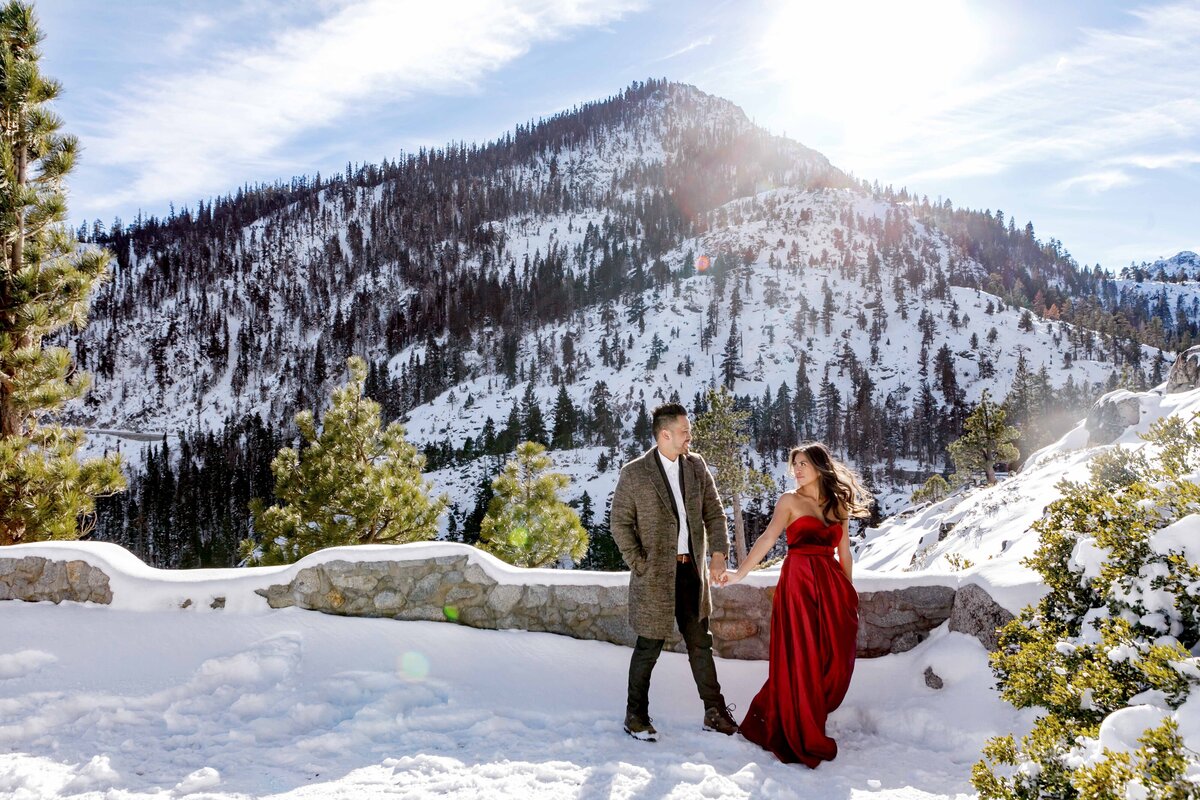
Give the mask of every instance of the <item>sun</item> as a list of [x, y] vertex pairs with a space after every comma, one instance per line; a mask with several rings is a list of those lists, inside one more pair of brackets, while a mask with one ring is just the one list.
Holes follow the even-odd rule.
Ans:
[[957, 85], [980, 58], [987, 41], [964, 0], [918, 0], [909, 3], [892, 0], [840, 0], [836, 2], [817, 2], [810, 0], [781, 0], [767, 19], [761, 41], [761, 65], [769, 79], [778, 82], [780, 103], [790, 105], [789, 116], [818, 116], [845, 123], [847, 127], [868, 122], [879, 125], [896, 124], [922, 115]]

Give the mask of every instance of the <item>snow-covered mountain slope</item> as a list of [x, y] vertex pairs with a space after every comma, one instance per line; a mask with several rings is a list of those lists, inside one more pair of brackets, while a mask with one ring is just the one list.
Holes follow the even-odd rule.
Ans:
[[[669, 264], [683, 264], [710, 253], [733, 252], [753, 255], [727, 279], [723, 293], [710, 275], [698, 273], [680, 281], [678, 292], [646, 290], [643, 295], [614, 305], [609, 313], [590, 314], [527, 335], [520, 347], [532, 357], [549, 343], [570, 337], [575, 351], [585, 353], [591, 363], [577, 371], [576, 383], [567, 388], [577, 406], [587, 407], [594, 384], [604, 382], [628, 428], [643, 404], [650, 408], [677, 395], [685, 402], [721, 382], [724, 347], [734, 335], [741, 370], [732, 391], [757, 398], [786, 384], [795, 392], [800, 357], [808, 362], [806, 378], [815, 391], [826, 374], [846, 406], [854, 400], [851, 363], [861, 365], [871, 380], [873, 400], [892, 400], [894, 408], [912, 410], [923, 380], [935, 387], [939, 403], [949, 403], [935, 370], [935, 351], [946, 345], [952, 355], [955, 383], [968, 402], [976, 402], [985, 390], [1002, 400], [1023, 356], [1031, 373], [1046, 368], [1051, 386], [1100, 387], [1113, 369], [1112, 362], [1086, 358], [1076, 340], [1083, 333], [1064, 323], [1030, 319], [1029, 330], [1021, 329], [1022, 312], [983, 291], [947, 285], [941, 298], [933, 295], [937, 272], [979, 270], [978, 265], [962, 259], [944, 237], [909, 218], [903, 210], [850, 190], [772, 190], [722, 207], [716, 214], [729, 224], [681, 244], [663, 259]], [[444, 394], [410, 412], [408, 430], [414, 441], [449, 440], [457, 446], [468, 436], [478, 437], [488, 416], [499, 425], [526, 390], [525, 381], [509, 388], [490, 372], [447, 389]], [[911, 283], [903, 264], [876, 256], [888, 246], [878, 231], [895, 219], [906, 229], [905, 253], [920, 252], [928, 259], [918, 267], [925, 276]], [[543, 371], [533, 378], [535, 394], [544, 409], [553, 408], [557, 388]], [[600, 364], [596, 354], [620, 347], [625, 363]], [[629, 321], [639, 303], [644, 309], [644, 329]], [[861, 227], [848, 236], [842, 220], [853, 217]], [[715, 333], [705, 346], [704, 327], [715, 316]], [[742, 310], [735, 318], [730, 313], [735, 287]], [[825, 287], [830, 299], [829, 329], [824, 328]], [[666, 345], [653, 367], [654, 340]], [[1144, 347], [1147, 360], [1157, 351]], [[870, 277], [874, 259], [877, 279]]]
[[1163, 281], [1200, 280], [1200, 255], [1191, 251], [1182, 251], [1169, 258], [1161, 258], [1151, 262], [1144, 262], [1140, 265], [1127, 267], [1121, 270], [1120, 276], [1124, 279], [1136, 279], [1140, 276], [1154, 281], [1165, 280]]
[[938, 503], [926, 504], [900, 511], [876, 529], [867, 529], [867, 539], [857, 548], [856, 563], [864, 569], [883, 572], [957, 568], [964, 579], [982, 584], [996, 599], [1014, 612], [1040, 595], [1040, 578], [1020, 561], [1034, 553], [1039, 541], [1030, 526], [1043, 515], [1044, 508], [1062, 495], [1057, 485], [1063, 479], [1081, 483], [1089, 479], [1089, 464], [1095, 456], [1113, 447], [1153, 449], [1139, 437], [1157, 420], [1172, 415], [1193, 423], [1200, 411], [1200, 389], [1164, 395], [1162, 386], [1146, 393], [1118, 392], [1111, 399], [1136, 399], [1140, 412], [1140, 422], [1127, 428], [1111, 445], [1089, 447], [1084, 420], [1060, 439], [1029, 457], [1020, 473], [1010, 476], [993, 486], [959, 492]]
[[[758, 130], [733, 104], [679, 84], [663, 84], [550, 122], [482, 149], [462, 149], [357, 171], [354, 178], [257, 195], [226, 212], [203, 206], [193, 215], [111, 239], [122, 257], [86, 331], [73, 345], [82, 366], [95, 372], [95, 389], [72, 410], [74, 420], [95, 427], [164, 432], [222, 426], [228, 418], [257, 413], [279, 425], [300, 408], [321, 406], [350, 352], [389, 366], [399, 410], [411, 417], [410, 434], [419, 444], [448, 438], [457, 446], [491, 415], [498, 424], [530, 375], [543, 405], [563, 380], [577, 405], [588, 407], [595, 383], [604, 381], [620, 407], [626, 444], [637, 401], [651, 404], [676, 392], [686, 401], [717, 380], [732, 327], [742, 370], [734, 392], [754, 395], [797, 382], [797, 358], [804, 351], [814, 391], [828, 366], [845, 408], [851, 404], [850, 352], [871, 378], [875, 400], [910, 410], [923, 377], [937, 388], [932, 362], [942, 344], [949, 347], [964, 400], [1005, 392], [1021, 351], [1034, 372], [1044, 363], [1056, 387], [1072, 374], [1076, 385], [1094, 387], [1113, 372], [1112, 351], [1099, 336], [1076, 334], [1051, 321], [1019, 332], [1020, 312], [985, 310], [998, 299], [961, 285], [987, 286], [992, 276], [945, 234], [918, 221], [909, 204], [866, 191], [809, 148]], [[656, 369], [645, 369], [656, 333], [667, 350]], [[715, 291], [718, 256], [726, 258], [724, 291]], [[695, 269], [702, 255], [714, 266], [705, 274]], [[743, 310], [732, 319], [735, 284]], [[1067, 351], [1075, 360], [1070, 374], [1062, 368]], [[296, 200], [276, 209], [275, 194]], [[927, 312], [929, 333], [915, 332]]]

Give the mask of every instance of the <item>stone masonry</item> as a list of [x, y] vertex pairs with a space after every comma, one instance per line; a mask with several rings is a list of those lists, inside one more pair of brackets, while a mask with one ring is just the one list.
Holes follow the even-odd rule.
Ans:
[[[452, 622], [485, 629], [511, 629], [554, 633], [630, 646], [636, 639], [627, 622], [627, 585], [596, 582], [501, 583], [494, 579], [465, 553], [413, 560], [333, 561], [299, 569], [288, 582], [254, 589], [273, 608], [297, 607], [337, 615]], [[995, 648], [995, 627], [1007, 618], [982, 588], [969, 585], [958, 591], [948, 586], [926, 585], [860, 593], [859, 657], [875, 657], [913, 648], [954, 613], [953, 629], [974, 635], [990, 648]], [[61, 561], [32, 556], [21, 558], [0, 558], [0, 600], [112, 603], [109, 575], [81, 560]], [[727, 658], [766, 659], [769, 651], [770, 614], [775, 588], [741, 584], [714, 591], [714, 610], [710, 622], [717, 654]], [[678, 636], [666, 646], [680, 652], [684, 650]]]

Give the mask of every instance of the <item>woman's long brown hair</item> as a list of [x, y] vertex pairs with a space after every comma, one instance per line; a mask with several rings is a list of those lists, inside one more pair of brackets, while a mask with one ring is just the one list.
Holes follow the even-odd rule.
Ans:
[[796, 455], [803, 454], [818, 473], [821, 493], [824, 498], [823, 514], [826, 520], [832, 518], [838, 521], [869, 516], [869, 506], [872, 496], [864, 487], [859, 476], [832, 456], [826, 446], [819, 442], [807, 442], [790, 449], [788, 460], [789, 466], [793, 466]]

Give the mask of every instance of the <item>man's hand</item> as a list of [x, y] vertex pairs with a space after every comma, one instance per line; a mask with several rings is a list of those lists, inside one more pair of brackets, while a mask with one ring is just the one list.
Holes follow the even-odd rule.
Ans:
[[725, 586], [727, 575], [725, 554], [721, 553], [713, 553], [710, 560], [709, 570], [710, 576], [710, 584], [718, 586]]

